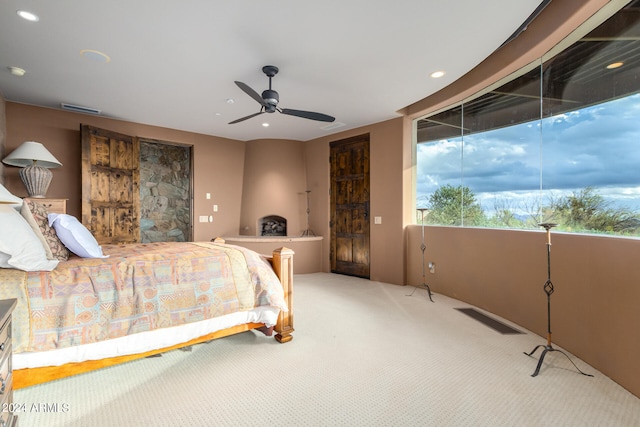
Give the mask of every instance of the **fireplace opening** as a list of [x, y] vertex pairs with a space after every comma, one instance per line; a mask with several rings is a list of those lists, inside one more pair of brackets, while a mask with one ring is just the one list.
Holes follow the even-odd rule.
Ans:
[[275, 215], [270, 215], [259, 219], [258, 224], [258, 230], [261, 236], [287, 236], [287, 221], [285, 218]]

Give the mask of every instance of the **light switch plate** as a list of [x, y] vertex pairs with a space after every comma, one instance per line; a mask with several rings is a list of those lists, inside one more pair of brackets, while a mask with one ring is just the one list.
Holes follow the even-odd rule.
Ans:
[[375, 216], [374, 219], [374, 224], [382, 224], [382, 217], [380, 216]]

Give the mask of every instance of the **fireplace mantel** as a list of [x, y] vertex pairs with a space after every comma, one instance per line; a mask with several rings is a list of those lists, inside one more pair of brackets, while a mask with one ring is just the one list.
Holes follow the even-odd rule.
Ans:
[[302, 237], [286, 236], [252, 236], [242, 235], [240, 236], [223, 237], [226, 243], [240, 246], [248, 248], [262, 254], [271, 254], [273, 250], [283, 246], [293, 250], [295, 252], [294, 259], [294, 270], [296, 274], [323, 272], [323, 258], [322, 254], [323, 244], [323, 236], [306, 236]]
[[225, 241], [230, 243], [245, 242], [261, 243], [268, 242], [272, 243], [275, 242], [280, 243], [295, 242], [319, 241], [323, 240], [323, 236], [305, 236], [301, 237], [291, 236], [241, 236], [222, 237], [226, 240]]

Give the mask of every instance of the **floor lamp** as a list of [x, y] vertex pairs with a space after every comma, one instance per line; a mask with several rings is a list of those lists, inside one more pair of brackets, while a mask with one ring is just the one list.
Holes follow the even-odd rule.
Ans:
[[[420, 208], [416, 210], [421, 213], [420, 219], [422, 231], [422, 237], [420, 249], [422, 254], [422, 286], [426, 288], [430, 301], [433, 302], [432, 295], [430, 288], [426, 282], [425, 257], [425, 252], [426, 248], [425, 241], [425, 226], [424, 222], [425, 216], [425, 211], [427, 215], [429, 212], [429, 210], [425, 208]], [[414, 294], [416, 287], [415, 289], [407, 296], [410, 296]]]
[[543, 227], [546, 231], [547, 243], [547, 264], [548, 278], [543, 287], [544, 292], [547, 296], [547, 333], [547, 345], [538, 345], [530, 352], [525, 354], [531, 357], [539, 348], [543, 349], [542, 353], [532, 377], [537, 376], [543, 363], [544, 358], [548, 352], [558, 352], [564, 355], [573, 365], [578, 372], [586, 376], [594, 377], [591, 375], [581, 371], [573, 361], [569, 357], [566, 353], [553, 347], [551, 339], [551, 296], [554, 291], [554, 287], [551, 281], [550, 256], [551, 248], [551, 228], [555, 227], [558, 224], [552, 223], [540, 223], [539, 226]]

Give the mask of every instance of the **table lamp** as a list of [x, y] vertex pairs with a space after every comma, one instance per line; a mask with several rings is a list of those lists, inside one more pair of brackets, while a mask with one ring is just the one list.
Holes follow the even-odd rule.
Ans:
[[52, 178], [52, 173], [48, 168], [56, 168], [63, 165], [40, 143], [32, 141], [26, 141], [3, 159], [3, 163], [11, 166], [22, 167], [19, 174], [28, 192], [28, 197], [35, 198], [44, 198]]

